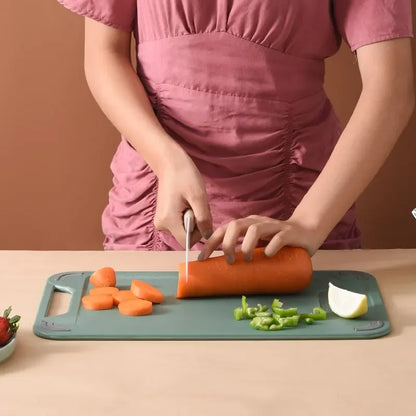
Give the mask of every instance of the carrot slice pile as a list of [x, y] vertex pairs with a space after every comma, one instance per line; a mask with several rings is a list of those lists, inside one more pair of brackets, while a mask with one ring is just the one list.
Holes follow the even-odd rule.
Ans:
[[114, 305], [118, 305], [118, 309], [121, 314], [133, 316], [148, 315], [152, 313], [153, 303], [161, 303], [163, 299], [163, 293], [153, 286], [143, 281], [135, 280], [131, 281], [131, 290], [120, 290], [116, 286], [116, 274], [113, 268], [109, 267], [104, 267], [91, 274], [89, 281], [95, 287], [91, 288], [89, 294], [82, 297], [82, 303], [85, 309], [96, 310], [111, 309]]
[[129, 300], [134, 300], [138, 298], [129, 290], [120, 290], [113, 294], [113, 297], [115, 305], [117, 305], [122, 302]]
[[153, 303], [161, 303], [163, 300], [163, 294], [160, 290], [149, 284], [145, 282], [138, 280], [132, 280], [130, 289], [133, 294], [138, 298], [142, 299], [147, 300]]
[[91, 274], [90, 278], [90, 282], [93, 286], [98, 287], [114, 287], [116, 284], [116, 275], [114, 269], [110, 267], [105, 267], [95, 271], [95, 272]]
[[83, 297], [82, 298], [82, 303], [85, 309], [94, 310], [100, 310], [111, 309], [113, 306], [113, 299], [112, 295], [106, 294], [99, 294], [97, 295], [87, 295]]
[[89, 292], [90, 295], [96, 295], [105, 294], [112, 295], [120, 291], [119, 290], [119, 289], [115, 287], [94, 287], [96, 288], [91, 288]]
[[265, 257], [263, 248], [255, 248], [252, 261], [244, 261], [242, 253], [236, 253], [236, 259], [234, 264], [230, 265], [225, 261], [225, 256], [213, 257], [203, 261], [193, 261], [188, 263], [188, 279], [186, 283], [185, 263], [179, 263], [179, 275], [176, 298], [257, 294], [287, 294], [300, 292], [308, 287], [312, 279], [312, 264], [309, 254], [303, 248], [291, 247], [284, 247], [273, 257]]
[[152, 302], [146, 300], [140, 299], [133, 300], [127, 300], [119, 303], [118, 308], [120, 313], [126, 315], [132, 316], [147, 315], [152, 313]]

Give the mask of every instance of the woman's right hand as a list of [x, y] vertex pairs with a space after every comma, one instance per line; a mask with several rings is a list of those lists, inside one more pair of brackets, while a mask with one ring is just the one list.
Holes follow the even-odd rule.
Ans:
[[182, 247], [185, 247], [186, 235], [183, 222], [183, 214], [186, 209], [192, 208], [195, 218], [195, 227], [191, 237], [190, 245], [192, 246], [202, 238], [208, 239], [212, 233], [212, 220], [203, 178], [190, 157], [184, 152], [178, 152], [165, 167], [158, 172], [158, 181], [157, 204], [154, 222], [156, 229], [163, 231], [168, 231], [172, 234]]

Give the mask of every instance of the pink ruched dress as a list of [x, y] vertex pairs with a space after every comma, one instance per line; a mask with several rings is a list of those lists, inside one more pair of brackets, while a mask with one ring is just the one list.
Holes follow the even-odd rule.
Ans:
[[[138, 75], [147, 91], [159, 121], [165, 129], [191, 156], [204, 178], [215, 227], [236, 218], [257, 214], [285, 220], [289, 217], [322, 170], [341, 133], [341, 125], [323, 88], [324, 76], [324, 59], [336, 53], [343, 37], [353, 51], [367, 44], [395, 38], [412, 36], [411, 0], [57, 0], [68, 9], [120, 30], [133, 32], [137, 41]], [[114, 180], [109, 195], [109, 202], [102, 215], [105, 249], [142, 250], [174, 250], [182, 248], [170, 234], [156, 230], [153, 221], [156, 205], [157, 178], [142, 158], [123, 136], [111, 164]], [[329, 235], [322, 248], [360, 248], [360, 234], [353, 205]]]

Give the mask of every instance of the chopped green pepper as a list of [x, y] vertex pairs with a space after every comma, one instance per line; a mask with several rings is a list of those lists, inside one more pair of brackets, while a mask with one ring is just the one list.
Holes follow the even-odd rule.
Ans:
[[272, 313], [270, 312], [256, 312], [255, 315], [255, 317], [272, 317]]
[[234, 309], [234, 319], [236, 320], [240, 320], [244, 319], [242, 309], [241, 307], [238, 307]]
[[268, 310], [268, 306], [267, 305], [257, 304], [258, 312], [266, 312]]
[[241, 306], [234, 309], [234, 319], [239, 320], [250, 319], [250, 326], [257, 330], [270, 331], [276, 331], [285, 328], [298, 326], [300, 319], [303, 319], [307, 325], [313, 324], [317, 320], [322, 320], [326, 319], [326, 311], [320, 307], [314, 307], [312, 313], [306, 313], [298, 314], [298, 308], [295, 307], [286, 309], [282, 308], [283, 304], [278, 299], [274, 299], [272, 303], [272, 312], [268, 312], [269, 307], [267, 305], [257, 304], [257, 307], [249, 307], [246, 296], [242, 296], [241, 302]]
[[323, 308], [319, 307], [315, 307], [314, 309], [313, 307], [313, 313], [309, 314], [304, 314], [306, 313], [301, 314], [301, 317], [302, 319], [311, 318], [315, 320], [325, 320], [327, 316], [326, 312]]
[[278, 299], [274, 299], [271, 306], [272, 309], [281, 308], [283, 305], [283, 303]]
[[248, 306], [246, 300], [246, 296], [242, 296], [242, 314], [245, 319], [247, 316], [247, 310]]
[[278, 308], [274, 308], [273, 310], [274, 314], [278, 315], [282, 317], [288, 317], [296, 315], [298, 315], [298, 308], [290, 308], [286, 309]]
[[274, 314], [273, 317], [274, 323], [280, 324], [284, 327], [293, 327], [298, 326], [300, 317], [299, 315], [295, 315], [287, 317], [282, 317], [278, 315]]
[[255, 317], [257, 312], [258, 312], [258, 308], [250, 307], [247, 308], [247, 314], [246, 312], [247, 318], [249, 318], [250, 319]]
[[270, 331], [275, 331], [280, 330], [284, 327], [283, 326], [282, 324], [271, 324], [269, 328]]
[[265, 331], [269, 330], [269, 326], [273, 323], [273, 318], [269, 317], [256, 317], [251, 320], [250, 325], [251, 326], [255, 329], [258, 330], [265, 330]]

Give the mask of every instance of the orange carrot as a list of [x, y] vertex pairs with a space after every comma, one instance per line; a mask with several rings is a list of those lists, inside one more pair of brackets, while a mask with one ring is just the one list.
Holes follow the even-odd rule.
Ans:
[[158, 289], [145, 282], [138, 280], [132, 280], [130, 290], [137, 298], [147, 300], [154, 303], [161, 303], [163, 299], [163, 293]]
[[176, 298], [258, 294], [284, 294], [300, 292], [308, 287], [312, 279], [312, 264], [309, 254], [303, 248], [291, 247], [284, 247], [273, 257], [267, 258], [263, 253], [265, 248], [255, 248], [252, 261], [244, 261], [242, 253], [236, 253], [236, 259], [234, 264], [230, 265], [225, 261], [225, 256], [213, 257], [203, 261], [193, 261], [188, 263], [188, 282], [186, 282], [185, 263], [179, 263], [179, 275]]
[[113, 307], [113, 298], [111, 295], [107, 294], [100, 294], [98, 295], [87, 295], [83, 297], [82, 298], [82, 303], [85, 309], [93, 310], [97, 310], [110, 309]]
[[96, 288], [91, 288], [89, 292], [89, 295], [96, 295], [105, 294], [112, 295], [120, 291], [119, 290], [119, 289], [115, 287], [94, 287]]
[[90, 282], [93, 286], [100, 287], [108, 287], [115, 286], [116, 284], [116, 277], [114, 269], [110, 267], [105, 267], [98, 270], [91, 274], [90, 278]]
[[120, 313], [126, 315], [134, 316], [143, 315], [147, 315], [152, 313], [152, 302], [145, 300], [135, 298], [137, 299], [123, 301], [119, 303], [118, 308]]
[[129, 290], [120, 290], [113, 294], [113, 297], [115, 305], [117, 305], [122, 302], [129, 300], [134, 300], [139, 299]]

